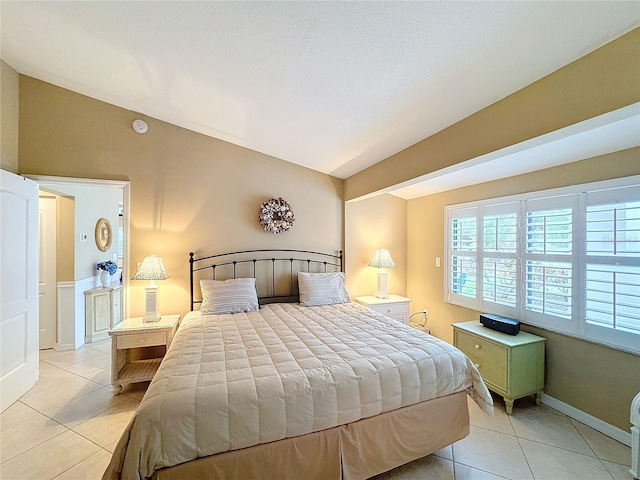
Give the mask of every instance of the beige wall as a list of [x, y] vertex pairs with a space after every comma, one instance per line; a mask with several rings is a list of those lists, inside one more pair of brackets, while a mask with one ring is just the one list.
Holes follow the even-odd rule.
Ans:
[[631, 32], [450, 127], [346, 179], [345, 184], [345, 200], [349, 200], [441, 169], [562, 128], [640, 101], [640, 70], [637, 65], [640, 54], [640, 28]]
[[[343, 247], [343, 181], [302, 167], [119, 108], [25, 76], [20, 76], [20, 134], [19, 173], [124, 180], [131, 181], [131, 226], [129, 275], [148, 254], [161, 255], [170, 278], [160, 284], [160, 310], [166, 313], [185, 313], [189, 307], [188, 253], [208, 254], [244, 248], [299, 248], [335, 252]], [[277, 235], [264, 232], [258, 222], [258, 208], [267, 198], [281, 196], [290, 202], [296, 216], [295, 224], [289, 232]], [[143, 299], [146, 282], [132, 281], [128, 292], [132, 316], [144, 313]], [[143, 118], [149, 125], [149, 131], [143, 135], [135, 133], [131, 125], [135, 118]]]
[[407, 263], [406, 259], [407, 231], [407, 204], [406, 200], [390, 195], [381, 195], [369, 199], [351, 202], [347, 202], [345, 206], [345, 244], [347, 255], [345, 261], [345, 269], [347, 277], [347, 287], [351, 296], [373, 295], [376, 291], [377, 285], [377, 269], [367, 266], [377, 248], [385, 248], [389, 250], [398, 268], [387, 269], [389, 293], [406, 296], [406, 283]]
[[75, 199], [72, 197], [67, 197], [56, 195], [57, 201], [57, 231], [56, 268], [57, 282], [75, 281], [75, 239], [77, 238], [75, 234]]
[[[444, 268], [435, 267], [435, 257], [444, 258], [445, 227], [444, 206], [576, 184], [640, 174], [640, 147], [620, 152], [519, 176], [410, 200], [407, 207], [408, 240], [408, 295], [418, 309], [425, 307], [429, 310], [429, 325], [433, 334], [450, 342], [453, 338], [452, 323], [477, 319], [479, 312], [444, 303]], [[625, 430], [629, 427], [629, 408], [632, 397], [640, 390], [640, 356], [628, 354], [598, 345], [535, 329], [535, 333], [548, 337], [545, 393]], [[582, 382], [577, 389], [576, 382]], [[588, 359], [584, 358], [588, 351]]]
[[18, 89], [19, 81], [19, 74], [4, 61], [0, 60], [0, 168], [14, 173], [18, 173], [18, 141], [19, 97]]

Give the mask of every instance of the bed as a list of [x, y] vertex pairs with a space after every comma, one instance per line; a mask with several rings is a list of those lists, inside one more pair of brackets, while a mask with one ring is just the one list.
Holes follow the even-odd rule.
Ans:
[[[349, 301], [342, 271], [342, 253], [335, 255], [306, 251], [268, 251], [258, 250], [196, 258], [190, 253], [191, 311], [184, 317], [171, 345], [132, 420], [116, 446], [104, 479], [271, 478], [365, 479], [427, 455], [468, 435], [467, 394], [485, 411], [492, 415], [492, 400], [476, 368], [462, 352], [443, 341]], [[196, 299], [199, 284], [202, 300]]]

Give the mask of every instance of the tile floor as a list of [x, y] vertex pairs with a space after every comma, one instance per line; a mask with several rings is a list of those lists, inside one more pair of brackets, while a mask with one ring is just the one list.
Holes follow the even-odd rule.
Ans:
[[[40, 378], [35, 387], [0, 415], [0, 476], [1, 480], [99, 479], [107, 466], [115, 444], [143, 396], [147, 385], [139, 384], [127, 387], [120, 396], [113, 397], [110, 392], [110, 339], [86, 345], [76, 351], [58, 353], [51, 350], [42, 351], [40, 358]], [[486, 415], [470, 400], [471, 432], [468, 437], [427, 457], [378, 476], [376, 480], [444, 479], [451, 480], [531, 479], [536, 480], [630, 480], [630, 448], [544, 405], [536, 406], [533, 400], [524, 399], [516, 402], [513, 416], [506, 416], [500, 397], [496, 397], [495, 418]]]

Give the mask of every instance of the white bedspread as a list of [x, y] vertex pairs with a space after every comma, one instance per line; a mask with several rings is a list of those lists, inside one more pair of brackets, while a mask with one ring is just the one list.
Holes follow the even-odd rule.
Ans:
[[464, 354], [449, 344], [353, 303], [320, 307], [303, 307], [296, 304], [275, 304], [264, 306], [257, 312], [229, 315], [202, 315], [193, 311], [184, 318], [170, 348], [136, 413], [120, 439], [104, 478], [115, 478], [120, 470], [124, 479], [136, 479], [151, 476], [155, 470], [197, 458], [329, 428], [456, 392], [466, 390], [484, 411], [492, 412], [492, 400], [477, 370]]

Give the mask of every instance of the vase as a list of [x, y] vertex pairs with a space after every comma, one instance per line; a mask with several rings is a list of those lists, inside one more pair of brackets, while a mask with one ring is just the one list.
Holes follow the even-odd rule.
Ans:
[[100, 273], [100, 277], [99, 277], [103, 287], [109, 287], [111, 283], [111, 276], [108, 271], [104, 270]]

